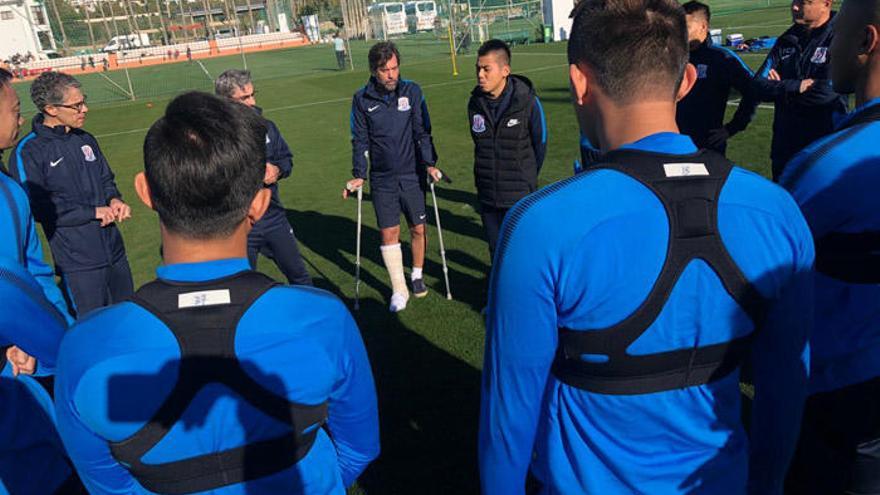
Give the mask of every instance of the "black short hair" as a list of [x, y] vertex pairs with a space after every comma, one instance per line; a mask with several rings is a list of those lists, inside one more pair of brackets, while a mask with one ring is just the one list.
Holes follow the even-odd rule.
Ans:
[[13, 74], [4, 68], [0, 67], [0, 89], [8, 84], [10, 84], [13, 79]]
[[370, 48], [368, 56], [370, 72], [375, 73], [378, 69], [384, 65], [395, 55], [399, 64], [401, 60], [400, 54], [395, 44], [389, 41], [385, 41], [377, 43]]
[[572, 13], [574, 19], [568, 46], [569, 64], [585, 64], [592, 70], [598, 84], [610, 98], [619, 103], [625, 103], [646, 94], [657, 95], [668, 92], [669, 98], [674, 98], [680, 85], [689, 56], [687, 27], [684, 11], [675, 0], [581, 0]]
[[165, 227], [176, 234], [195, 239], [209, 239], [229, 236], [246, 216], [251, 202], [262, 186], [266, 161], [265, 139], [267, 130], [262, 118], [250, 108], [203, 92], [189, 92], [175, 98], [167, 107], [164, 116], [154, 123], [148, 132], [144, 144], [145, 175], [150, 188], [153, 205]]
[[481, 57], [493, 52], [498, 53], [503, 55], [501, 62], [505, 65], [510, 65], [512, 58], [510, 49], [507, 43], [502, 40], [496, 39], [490, 39], [482, 44], [478, 50], [478, 57]]
[[711, 21], [711, 11], [708, 5], [698, 1], [693, 0], [681, 5], [687, 15], [691, 15], [699, 13], [703, 15], [707, 21]]

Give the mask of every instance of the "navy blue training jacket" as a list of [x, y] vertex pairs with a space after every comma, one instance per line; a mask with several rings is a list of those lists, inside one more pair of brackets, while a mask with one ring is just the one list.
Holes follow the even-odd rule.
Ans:
[[94, 137], [81, 129], [72, 129], [67, 133], [62, 125], [52, 128], [43, 125], [43, 115], [39, 114], [33, 118], [31, 133], [21, 139], [10, 158], [9, 169], [13, 177], [21, 183], [28, 194], [35, 219], [42, 224], [50, 246], [57, 272], [71, 272], [98, 269], [120, 260], [125, 254], [122, 236], [114, 223], [102, 228], [95, 216], [95, 207], [108, 206], [111, 199], [122, 197], [114, 182], [114, 176]]
[[[775, 110], [771, 158], [778, 169], [773, 174], [778, 177], [782, 166], [807, 145], [833, 131], [835, 118], [844, 115], [847, 109], [847, 99], [833, 90], [830, 78], [830, 47], [833, 37], [835, 15], [832, 11], [832, 18], [819, 29], [809, 30], [800, 25], [794, 25], [781, 35], [755, 76], [753, 89], [760, 100], [775, 102]], [[800, 94], [800, 86], [803, 79], [812, 79], [816, 82], [806, 93]], [[776, 69], [782, 81], [770, 81], [767, 77], [771, 69]]]
[[436, 164], [436, 153], [433, 146], [429, 114], [421, 88], [414, 82], [401, 79], [394, 92], [386, 92], [372, 76], [369, 82], [354, 95], [350, 119], [352, 138], [353, 166], [352, 175], [356, 178], [368, 178], [368, 162], [364, 152], [369, 152], [370, 161], [369, 176], [371, 187], [378, 190], [395, 191], [399, 185], [410, 184], [422, 185], [426, 176], [425, 167]]
[[[266, 143], [266, 161], [278, 167], [281, 173], [278, 180], [289, 177], [293, 169], [292, 153], [282, 136], [276, 124], [270, 120], [264, 119], [267, 128]], [[263, 217], [254, 225], [254, 229], [269, 229], [286, 218], [286, 211], [279, 194], [278, 181], [268, 186], [272, 193], [270, 205]], [[257, 112], [262, 114], [262, 109], [256, 108]]]
[[[709, 148], [707, 141], [709, 132], [723, 127], [732, 136], [745, 129], [753, 118], [758, 102], [753, 96], [751, 89], [753, 74], [740, 57], [727, 48], [714, 45], [709, 37], [697, 49], [690, 52], [689, 57], [690, 63], [697, 67], [698, 79], [689, 94], [678, 103], [676, 118], [680, 132], [691, 137], [698, 148]], [[730, 122], [725, 125], [724, 120], [730, 89], [735, 88], [742, 96], [736, 112]], [[712, 149], [725, 154], [726, 144]]]

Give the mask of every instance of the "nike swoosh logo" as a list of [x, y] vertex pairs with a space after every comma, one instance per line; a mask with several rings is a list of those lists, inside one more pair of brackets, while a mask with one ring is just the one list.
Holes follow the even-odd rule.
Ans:
[[63, 157], [55, 161], [50, 161], [50, 167], [55, 167], [64, 159]]
[[372, 107], [369, 107], [367, 111], [370, 112], [372, 112], [380, 107], [380, 105], [376, 105]]
[[507, 127], [511, 127], [515, 126], [519, 124], [519, 122], [517, 119], [513, 119], [509, 121], [508, 120]]

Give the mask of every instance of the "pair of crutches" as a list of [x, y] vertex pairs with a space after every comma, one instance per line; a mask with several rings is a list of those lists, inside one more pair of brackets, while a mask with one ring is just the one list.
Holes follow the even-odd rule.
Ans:
[[[355, 273], [355, 296], [354, 309], [359, 311], [360, 287], [361, 249], [362, 214], [363, 186], [356, 188], [357, 200], [356, 254]], [[446, 290], [446, 299], [452, 300], [445, 249], [435, 189], [435, 182], [429, 176], [428, 181], [432, 197], [434, 211], [437, 226], [441, 257]], [[441, 176], [440, 179], [450, 184], [452, 181], [444, 172], [440, 171]], [[349, 189], [350, 193], [356, 190]]]

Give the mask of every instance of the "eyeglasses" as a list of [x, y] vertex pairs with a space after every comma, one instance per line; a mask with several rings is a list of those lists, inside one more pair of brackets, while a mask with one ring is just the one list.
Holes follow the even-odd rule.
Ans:
[[53, 106], [71, 109], [77, 112], [77, 113], [81, 113], [86, 106], [86, 97], [82, 97], [84, 98], [80, 101], [75, 103], [69, 104], [57, 104], [53, 105]]
[[257, 93], [255, 89], [254, 91], [248, 94], [245, 94], [240, 96], [235, 99], [242, 102], [249, 100], [247, 99], [255, 98], [255, 97]]

